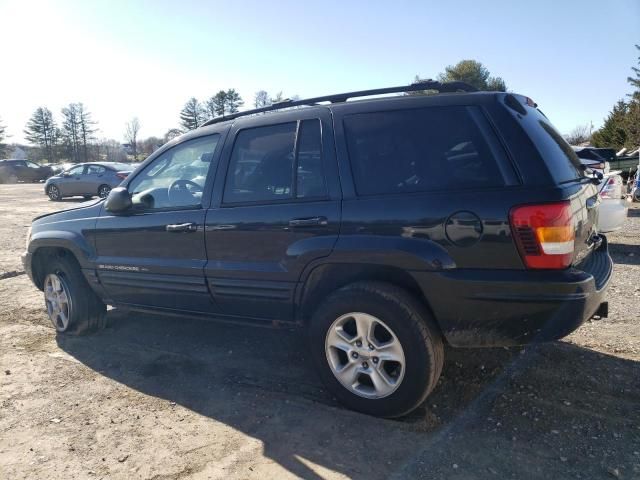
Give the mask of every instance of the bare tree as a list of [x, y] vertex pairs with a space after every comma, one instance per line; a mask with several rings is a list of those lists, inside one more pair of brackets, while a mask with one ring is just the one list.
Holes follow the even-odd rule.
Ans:
[[141, 127], [138, 118], [134, 117], [131, 121], [126, 123], [125, 139], [130, 146], [133, 154], [134, 162], [137, 161], [138, 147], [137, 148], [138, 135]]
[[165, 134], [163, 139], [164, 143], [166, 143], [179, 136], [185, 133], [181, 130], [177, 128], [173, 128], [168, 130]]
[[3, 155], [6, 148], [6, 147], [3, 143], [7, 135], [6, 134], [6, 127], [0, 122], [0, 155]]
[[254, 107], [257, 108], [262, 108], [270, 105], [271, 101], [268, 93], [264, 90], [260, 90], [255, 93], [254, 98]]
[[590, 124], [583, 124], [575, 127], [569, 134], [565, 135], [565, 138], [570, 145], [578, 145], [590, 141], [592, 132], [592, 128]]

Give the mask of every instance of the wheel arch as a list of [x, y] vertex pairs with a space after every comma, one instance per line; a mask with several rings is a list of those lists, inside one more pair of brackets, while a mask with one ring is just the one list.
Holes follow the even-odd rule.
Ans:
[[52, 232], [48, 232], [46, 238], [36, 235], [33, 236], [29, 244], [28, 251], [32, 254], [31, 267], [32, 278], [37, 287], [41, 289], [44, 276], [44, 269], [49, 258], [62, 256], [68, 257], [77, 264], [80, 269], [84, 268], [88, 268], [92, 266], [89, 259], [92, 254], [92, 250], [84, 238], [71, 232]]
[[352, 263], [327, 263], [316, 266], [308, 275], [296, 293], [295, 312], [296, 321], [305, 325], [309, 323], [314, 311], [327, 296], [345, 286], [359, 281], [377, 281], [387, 283], [401, 288], [409, 293], [422, 303], [436, 321], [428, 300], [414, 277], [407, 271], [399, 267], [387, 265], [379, 265]]

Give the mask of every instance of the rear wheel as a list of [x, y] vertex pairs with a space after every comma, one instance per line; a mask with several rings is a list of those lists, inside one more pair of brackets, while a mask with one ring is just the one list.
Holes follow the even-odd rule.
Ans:
[[331, 294], [314, 314], [310, 328], [310, 341], [312, 354], [322, 379], [331, 392], [343, 403], [352, 409], [376, 416], [395, 417], [406, 414], [421, 404], [435, 386], [440, 375], [443, 363], [443, 344], [438, 330], [425, 306], [406, 291], [393, 285], [380, 282], [359, 282], [347, 286]]
[[52, 201], [58, 201], [62, 199], [61, 193], [59, 189], [56, 185], [50, 185], [47, 189], [47, 194]]
[[47, 314], [56, 330], [61, 333], [76, 335], [90, 333], [104, 328], [106, 324], [106, 306], [88, 285], [75, 260], [67, 256], [59, 256], [52, 259], [45, 267], [43, 289]]
[[111, 190], [111, 188], [110, 186], [105, 184], [106, 185], [101, 185], [98, 190], [98, 196], [101, 198], [106, 198]]

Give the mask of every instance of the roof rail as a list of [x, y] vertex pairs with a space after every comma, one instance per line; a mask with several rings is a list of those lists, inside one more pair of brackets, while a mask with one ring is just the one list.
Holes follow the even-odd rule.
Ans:
[[233, 119], [244, 116], [293, 107], [315, 105], [321, 102], [326, 102], [337, 103], [344, 102], [351, 98], [397, 93], [428, 90], [434, 90], [440, 93], [460, 92], [474, 92], [478, 90], [474, 87], [464, 82], [459, 81], [442, 83], [437, 81], [429, 80], [421, 80], [410, 85], [358, 91], [323, 96], [300, 100], [286, 100], [264, 107], [216, 117], [205, 122], [202, 126], [206, 126]]

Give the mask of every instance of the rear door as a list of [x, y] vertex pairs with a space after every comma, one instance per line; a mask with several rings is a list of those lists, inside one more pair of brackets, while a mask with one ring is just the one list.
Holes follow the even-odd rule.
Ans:
[[267, 320], [289, 320], [292, 316], [293, 295], [303, 269], [314, 259], [329, 255], [337, 239], [340, 222], [340, 195], [330, 116], [325, 107], [244, 120], [233, 128], [224, 153], [226, 174], [206, 218], [208, 262], [205, 270], [213, 298], [223, 314]]
[[204, 222], [224, 134], [216, 133], [182, 142], [160, 154], [126, 183], [135, 207], [124, 214], [113, 214], [103, 209], [96, 223], [95, 236], [98, 276], [110, 298], [118, 303], [150, 308], [209, 313], [216, 310], [205, 282], [203, 269], [207, 261]]
[[100, 185], [109, 183], [107, 173], [107, 168], [101, 165], [93, 164], [88, 164], [81, 180], [79, 188], [81, 188], [84, 194], [97, 194]]
[[[514, 269], [522, 268], [522, 262], [510, 235], [508, 197], [520, 189], [520, 183], [507, 157], [480, 106], [448, 104], [455, 97], [442, 95], [443, 99], [417, 98], [389, 99], [374, 105], [356, 102], [335, 106], [334, 114], [341, 175], [344, 192], [341, 236], [336, 248], [351, 250], [351, 246], [360, 244], [379, 245], [381, 250], [410, 249], [413, 255], [431, 260], [434, 252], [444, 252], [458, 268], [481, 268]], [[442, 261], [433, 261], [434, 268], [442, 268]], [[371, 263], [379, 260], [371, 253]]]

